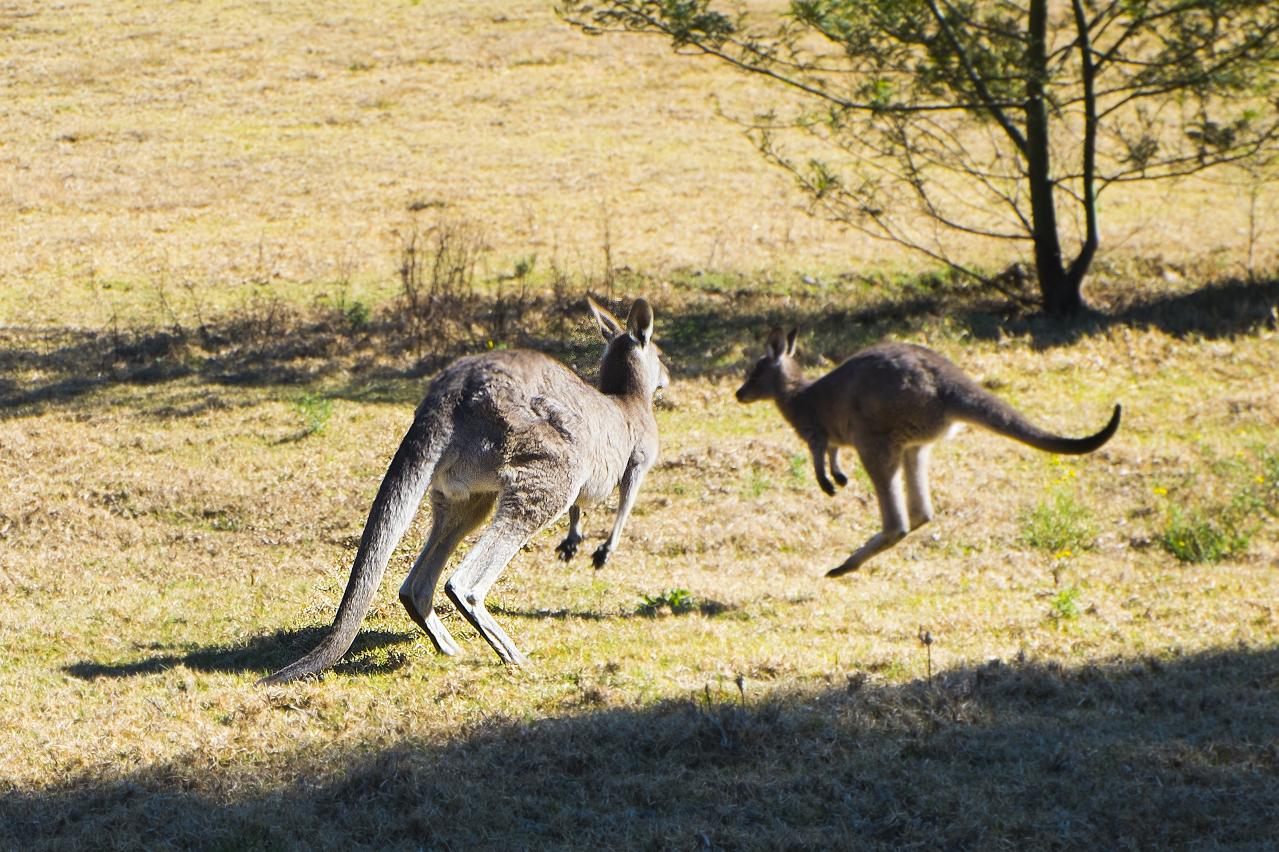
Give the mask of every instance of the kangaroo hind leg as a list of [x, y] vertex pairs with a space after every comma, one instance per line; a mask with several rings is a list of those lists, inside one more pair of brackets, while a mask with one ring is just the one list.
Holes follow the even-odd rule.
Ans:
[[433, 606], [434, 593], [443, 569], [462, 538], [479, 526], [493, 506], [496, 494], [473, 495], [467, 500], [451, 501], [438, 492], [431, 492], [431, 513], [432, 527], [426, 543], [399, 591], [400, 600], [413, 621], [424, 630], [438, 651], [449, 656], [460, 653], [460, 648], [439, 617]]
[[907, 505], [909, 521], [909, 529], [913, 531], [932, 520], [934, 515], [930, 495], [928, 467], [931, 450], [931, 445], [921, 445], [906, 449], [904, 453]]
[[580, 527], [581, 509], [575, 505], [569, 508], [569, 530], [566, 536], [555, 549], [559, 559], [566, 562], [570, 561], [576, 554], [584, 537]]
[[841, 564], [827, 573], [827, 577], [838, 577], [858, 569], [872, 557], [898, 543], [906, 534], [907, 508], [902, 479], [902, 448], [884, 444], [859, 450], [862, 462], [873, 484], [881, 511], [882, 529], [870, 538]]
[[553, 496], [543, 493], [514, 493], [507, 491], [499, 498], [495, 515], [491, 523], [481, 534], [445, 585], [445, 591], [461, 613], [507, 664], [522, 665], [528, 663], [527, 659], [484, 606], [485, 596], [512, 558], [532, 535], [555, 519], [567, 507], [568, 497]]
[[847, 486], [849, 479], [840, 466], [838, 458], [839, 446], [832, 444], [827, 447], [827, 453], [828, 465], [833, 479], [838, 486], [842, 487]]

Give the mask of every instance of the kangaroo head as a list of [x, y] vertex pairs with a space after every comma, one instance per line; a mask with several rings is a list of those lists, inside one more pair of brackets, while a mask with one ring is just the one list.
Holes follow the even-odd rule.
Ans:
[[794, 357], [799, 329], [793, 329], [785, 335], [779, 327], [773, 327], [767, 340], [765, 354], [754, 364], [742, 386], [735, 392], [738, 402], [747, 403], [764, 399], [779, 399], [785, 388], [802, 380], [799, 364]]
[[669, 381], [669, 375], [662, 361], [660, 348], [652, 341], [654, 318], [652, 308], [646, 300], [639, 298], [632, 304], [625, 327], [608, 311], [588, 297], [587, 301], [607, 345], [601, 361], [599, 380], [600, 390], [608, 394], [634, 394], [650, 400], [657, 389], [665, 387]]

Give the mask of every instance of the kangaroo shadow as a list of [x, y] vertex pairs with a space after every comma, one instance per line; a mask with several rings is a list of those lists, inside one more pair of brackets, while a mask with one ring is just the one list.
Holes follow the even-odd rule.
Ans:
[[498, 603], [485, 604], [492, 614], [508, 617], [541, 620], [545, 619], [558, 620], [605, 621], [628, 619], [635, 617], [635, 613], [620, 610], [604, 611], [590, 609], [548, 608], [532, 609], [507, 606]]
[[0, 787], [0, 845], [27, 848], [100, 847], [103, 838], [129, 838], [148, 847], [265, 849], [288, 848], [741, 848], [988, 849], [1272, 848], [1279, 831], [1279, 648], [1214, 650], [1178, 657], [1142, 657], [1071, 668], [1051, 663], [991, 661], [900, 684], [875, 684], [858, 672], [833, 676], [827, 686], [768, 691], [753, 683], [697, 691], [684, 699], [598, 708], [599, 696], [583, 683], [581, 704], [559, 716], [532, 719], [495, 716], [446, 736], [388, 734], [377, 748], [362, 739], [260, 755], [225, 769], [199, 749], [171, 761], [106, 777], [92, 772], [41, 788]]
[[634, 610], [622, 610], [604, 611], [589, 609], [551, 608], [530, 609], [506, 606], [495, 603], [488, 604], [488, 608], [493, 614], [517, 618], [563, 620], [604, 621], [644, 618], [652, 619], [665, 615], [675, 617], [697, 613], [707, 617], [714, 617], [739, 610], [739, 606], [712, 599], [699, 599], [681, 607], [678, 602], [673, 608], [658, 602], [643, 603]]
[[[95, 680], [101, 678], [126, 678], [159, 673], [180, 665], [193, 670], [206, 672], [249, 673], [272, 671], [287, 665], [313, 648], [328, 632], [328, 627], [306, 627], [279, 631], [231, 644], [191, 649], [180, 652], [163, 653], [144, 659], [126, 663], [78, 662], [63, 667], [66, 673], [83, 680]], [[370, 653], [414, 641], [416, 633], [366, 629], [359, 633], [344, 662], [335, 667], [335, 671], [353, 674], [367, 674], [395, 670], [405, 663], [404, 655], [392, 652], [384, 655]], [[147, 650], [164, 650], [162, 645]]]

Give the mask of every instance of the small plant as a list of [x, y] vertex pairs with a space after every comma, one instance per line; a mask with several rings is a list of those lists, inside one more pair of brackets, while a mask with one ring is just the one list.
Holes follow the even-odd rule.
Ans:
[[808, 457], [801, 453], [796, 453], [791, 456], [789, 462], [789, 470], [791, 478], [797, 483], [805, 483], [809, 461]]
[[434, 348], [445, 348], [469, 329], [473, 317], [476, 269], [488, 249], [479, 228], [469, 222], [444, 220], [431, 227], [419, 227], [416, 222], [401, 235], [399, 276], [403, 309], [397, 313], [420, 349], [428, 343]]
[[1254, 474], [1253, 489], [1256, 493], [1259, 504], [1266, 513], [1275, 516], [1279, 516], [1279, 449], [1266, 451], [1260, 459], [1260, 471]]
[[756, 469], [752, 469], [750, 476], [746, 484], [746, 491], [752, 498], [757, 498], [773, 487], [773, 483], [771, 479]]
[[934, 641], [930, 631], [926, 630], [921, 625], [918, 632], [918, 638], [920, 642], [924, 647], [926, 651], [927, 677], [929, 686], [932, 686], [932, 661], [931, 648]]
[[1081, 551], [1091, 547], [1095, 532], [1090, 512], [1068, 491], [1059, 488], [1021, 516], [1022, 540], [1029, 546], [1056, 554]]
[[1208, 505], [1187, 509], [1170, 496], [1166, 487], [1154, 487], [1154, 494], [1166, 500], [1166, 522], [1157, 539], [1163, 548], [1182, 562], [1194, 564], [1219, 562], [1245, 552], [1254, 534], [1267, 516], [1279, 516], [1279, 453], [1270, 449], [1259, 449], [1250, 461], [1241, 450], [1236, 455], [1243, 461], [1233, 462], [1224, 471], [1236, 482], [1230, 502], [1224, 504]]
[[367, 304], [359, 300], [354, 300], [342, 306], [342, 316], [352, 331], [360, 331], [368, 327], [371, 317], [371, 310]]
[[1173, 505], [1170, 509], [1167, 523], [1160, 537], [1160, 544], [1181, 562], [1197, 564], [1218, 562], [1245, 551], [1251, 537], [1239, 525], [1234, 512], [1225, 511], [1215, 518], [1209, 518], [1198, 512], [1184, 512], [1179, 506]]
[[664, 609], [675, 615], [691, 612], [697, 607], [696, 601], [690, 592], [681, 588], [670, 588], [654, 596], [642, 596], [640, 604], [636, 610], [638, 614], [653, 617], [658, 616]]
[[1048, 616], [1052, 621], [1059, 624], [1064, 621], [1076, 619], [1079, 614], [1078, 600], [1080, 593], [1080, 589], [1073, 585], [1063, 589], [1053, 597]]
[[332, 402], [330, 398], [312, 393], [306, 392], [295, 398], [293, 406], [303, 421], [303, 429], [300, 437], [304, 437], [322, 432], [326, 425], [332, 413]]

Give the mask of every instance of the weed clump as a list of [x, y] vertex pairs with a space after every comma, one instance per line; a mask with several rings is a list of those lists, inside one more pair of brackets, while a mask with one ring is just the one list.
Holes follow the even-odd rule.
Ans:
[[305, 437], [322, 432], [331, 416], [332, 412], [332, 399], [313, 393], [305, 392], [294, 399], [294, 408], [302, 420], [302, 431], [299, 437]]
[[[1246, 465], [1235, 471], [1236, 487], [1228, 503], [1188, 509], [1169, 498], [1165, 526], [1158, 536], [1159, 545], [1181, 562], [1191, 564], [1216, 563], [1245, 553], [1264, 516], [1279, 517], [1279, 451], [1265, 450], [1256, 458], [1256, 467]], [[1155, 488], [1156, 495], [1167, 495], [1167, 488]]]
[[636, 611], [640, 615], [655, 617], [665, 611], [675, 615], [684, 614], [692, 611], [697, 608], [697, 602], [691, 593], [685, 589], [679, 588], [670, 588], [656, 595], [643, 595]]
[[1170, 508], [1167, 523], [1158, 540], [1165, 550], [1182, 562], [1191, 564], [1216, 563], [1245, 552], [1250, 542], [1251, 535], [1239, 526], [1243, 519], [1233, 512], [1224, 512], [1214, 518], [1201, 511], [1187, 512], [1175, 505]]
[[1049, 619], [1058, 625], [1065, 621], [1076, 619], [1080, 613], [1078, 601], [1080, 593], [1079, 587], [1072, 585], [1060, 591], [1053, 597], [1048, 614]]
[[1031, 547], [1056, 554], [1082, 551], [1091, 547], [1096, 533], [1091, 513], [1071, 492], [1058, 488], [1021, 516], [1021, 539]]

